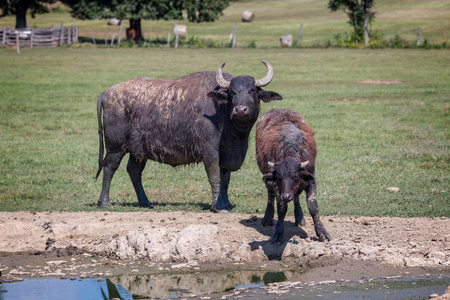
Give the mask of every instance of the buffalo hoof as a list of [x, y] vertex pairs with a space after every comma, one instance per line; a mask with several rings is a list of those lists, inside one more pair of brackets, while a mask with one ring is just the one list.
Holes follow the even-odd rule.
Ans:
[[111, 205], [110, 201], [109, 200], [105, 201], [100, 201], [100, 199], [97, 203], [97, 204], [99, 208], [103, 208], [109, 205]]
[[139, 203], [139, 205], [140, 207], [153, 209], [154, 207], [152, 203], [148, 201], [147, 202], [141, 203]]
[[284, 239], [282, 234], [274, 234], [274, 236], [270, 239], [271, 243], [276, 244], [282, 244], [284, 241]]
[[317, 234], [319, 241], [323, 242], [324, 241], [331, 241], [331, 237], [324, 229], [324, 231]]
[[272, 226], [274, 223], [273, 217], [272, 219], [265, 219], [265, 217], [262, 221], [262, 225], [265, 226]]
[[231, 210], [225, 209], [215, 209], [214, 207], [213, 212], [216, 213], [223, 213], [221, 214], [231, 213]]
[[302, 227], [306, 225], [306, 223], [305, 218], [303, 218], [299, 221], [301, 222], [295, 221], [295, 224], [293, 225], [298, 226], [300, 225], [300, 227]]

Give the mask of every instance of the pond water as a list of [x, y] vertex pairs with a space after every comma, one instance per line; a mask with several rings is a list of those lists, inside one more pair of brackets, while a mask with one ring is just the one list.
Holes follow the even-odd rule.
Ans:
[[[75, 278], [62, 279], [48, 278], [26, 278], [21, 282], [0, 284], [0, 300], [55, 299], [73, 300], [84, 299], [102, 300], [115, 298], [126, 299], [170, 298], [198, 296], [214, 293], [220, 298], [220, 294], [241, 289], [253, 291], [253, 294], [246, 294], [247, 298], [262, 299], [273, 299], [275, 294], [266, 294], [266, 290], [259, 288], [270, 283], [287, 281], [295, 281], [295, 277], [302, 274], [294, 271], [274, 272], [248, 271], [223, 271], [221, 272], [203, 272], [176, 274], [131, 275], [119, 276], [108, 278], [89, 278], [85, 279]], [[395, 276], [391, 278], [366, 279], [350, 281], [337, 281], [333, 283], [308, 283], [300, 284], [289, 293], [277, 295], [279, 299], [315, 299], [320, 295], [321, 299], [427, 299], [429, 295], [435, 293], [442, 294], [450, 283], [450, 273], [428, 276]]]

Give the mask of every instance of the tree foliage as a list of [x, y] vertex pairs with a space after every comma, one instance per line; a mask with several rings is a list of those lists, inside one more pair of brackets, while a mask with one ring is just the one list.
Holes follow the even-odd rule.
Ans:
[[49, 12], [48, 8], [43, 4], [48, 4], [55, 3], [57, 0], [0, 0], [0, 8], [1, 10], [0, 17], [3, 17], [7, 15], [16, 15], [16, 29], [27, 28], [26, 21], [26, 14], [29, 9], [33, 18], [34, 18], [36, 14], [47, 13]]
[[356, 37], [361, 37], [364, 33], [364, 22], [367, 17], [367, 23], [371, 24], [375, 17], [375, 12], [372, 11], [373, 5], [374, 7], [375, 0], [329, 0], [328, 7], [331, 11], [336, 12], [342, 8], [349, 18], [349, 23], [354, 29], [354, 33]]
[[185, 13], [190, 22], [208, 22], [217, 20], [223, 14], [223, 10], [229, 5], [229, 0], [133, 0], [64, 0], [64, 2], [72, 8], [71, 13], [73, 17], [80, 19], [101, 19], [116, 18], [122, 20], [130, 20], [130, 27], [127, 32], [127, 36], [134, 39], [137, 42], [143, 39], [140, 27], [140, 20], [157, 20], [161, 19], [168, 20], [182, 20]]
[[154, 20], [165, 19], [163, 20], [183, 19], [183, 12], [186, 12], [189, 22], [208, 22], [213, 21], [219, 18], [223, 11], [229, 4], [229, 0], [204, 0], [200, 1], [196, 0], [136, 0], [129, 1], [125, 0], [65, 0], [64, 2], [70, 6], [72, 10], [71, 13], [73, 17], [80, 19], [116, 18], [121, 20], [128, 19], [135, 19]]

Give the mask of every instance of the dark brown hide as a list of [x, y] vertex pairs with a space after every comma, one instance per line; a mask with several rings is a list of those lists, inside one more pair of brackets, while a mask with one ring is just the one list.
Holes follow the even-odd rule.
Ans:
[[[258, 116], [260, 108], [260, 101], [282, 100], [281, 96], [274, 92], [266, 91], [255, 87], [255, 78], [248, 76], [233, 77], [228, 74], [224, 74], [225, 79], [230, 81], [230, 88], [222, 89], [217, 85], [215, 72], [198, 72], [176, 79], [155, 79], [138, 77], [112, 87], [100, 95], [97, 102], [100, 146], [98, 175], [104, 169], [102, 191], [98, 201], [99, 206], [103, 207], [110, 204], [109, 197], [110, 182], [124, 155], [130, 153], [127, 169], [141, 206], [147, 207], [152, 205], [148, 200], [141, 182], [142, 172], [148, 159], [175, 166], [186, 164], [203, 162], [212, 188], [213, 203], [212, 207], [214, 211], [230, 211], [232, 207], [228, 199], [227, 191], [231, 171], [237, 171], [243, 163], [248, 147], [248, 136]], [[106, 147], [106, 157], [102, 156]]]
[[284, 231], [284, 219], [287, 209], [287, 203], [294, 200], [295, 225], [304, 225], [303, 213], [299, 201], [299, 196], [302, 191], [306, 191], [308, 207], [315, 224], [316, 233], [320, 240], [330, 239], [319, 218], [316, 195], [315, 166], [315, 161], [317, 153], [313, 132], [299, 113], [286, 109], [275, 109], [263, 114], [256, 126], [256, 152], [257, 162], [268, 191], [268, 202], [263, 222], [264, 226], [273, 224], [274, 210], [274, 199], [277, 199], [278, 220], [272, 240], [274, 242], [282, 242]]

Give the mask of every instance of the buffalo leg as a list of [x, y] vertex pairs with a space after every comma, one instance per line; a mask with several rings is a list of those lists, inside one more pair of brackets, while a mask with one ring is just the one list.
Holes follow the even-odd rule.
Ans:
[[134, 156], [130, 154], [127, 166], [127, 171], [133, 184], [138, 200], [140, 207], [153, 207], [147, 197], [142, 184], [142, 171], [144, 170], [147, 160], [138, 161]]
[[231, 171], [223, 168], [220, 168], [220, 191], [216, 205], [216, 210], [225, 210], [231, 211], [232, 209], [232, 205], [229, 200], [228, 195], [228, 188], [230, 180]]
[[284, 221], [287, 211], [287, 203], [283, 201], [281, 201], [277, 199], [277, 206], [278, 220], [276, 224], [275, 229], [273, 236], [271, 240], [272, 243], [283, 243], [284, 233]]
[[299, 201], [299, 195], [298, 195], [294, 197], [294, 210], [295, 222], [295, 226], [305, 226], [306, 224], [306, 222], [304, 218], [304, 214], [300, 204]]
[[314, 181], [311, 181], [306, 191], [307, 202], [309, 211], [313, 219], [315, 228], [316, 234], [320, 241], [331, 240], [331, 238], [327, 231], [325, 229], [320, 219], [318, 211], [317, 199], [316, 192], [316, 185]]
[[219, 168], [219, 160], [217, 156], [211, 155], [205, 155], [206, 157], [210, 157], [210, 159], [205, 159], [204, 162], [205, 169], [211, 186], [212, 192], [212, 211], [216, 212], [225, 213], [230, 212], [231, 208], [228, 200], [227, 191], [230, 178], [230, 171], [223, 169]]
[[125, 153], [118, 152], [120, 153], [107, 153], [103, 161], [103, 177], [102, 190], [100, 196], [98, 200], [98, 207], [103, 208], [111, 204], [109, 198], [110, 184], [115, 172], [119, 166], [122, 159]]
[[204, 160], [204, 164], [208, 179], [209, 182], [211, 186], [212, 194], [212, 211], [217, 212], [221, 212], [216, 210], [216, 207], [218, 200], [220, 192], [220, 169], [218, 161], [212, 159], [210, 160]]
[[273, 221], [274, 215], [274, 200], [276, 196], [273, 188], [273, 184], [274, 183], [270, 182], [266, 184], [268, 195], [268, 199], [264, 217], [262, 221], [262, 225], [265, 226], [269, 226], [273, 225], [274, 219]]

